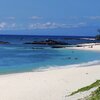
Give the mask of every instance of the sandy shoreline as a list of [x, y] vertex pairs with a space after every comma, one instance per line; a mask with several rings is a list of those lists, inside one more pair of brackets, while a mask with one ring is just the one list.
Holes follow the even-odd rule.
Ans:
[[[80, 67], [64, 68], [59, 69], [51, 70], [40, 72], [30, 72], [14, 74], [4, 75], [0, 75], [0, 100], [77, 100], [77, 99], [85, 96], [87, 94], [79, 94], [71, 97], [67, 97], [70, 93], [80, 88], [90, 84], [93, 82], [94, 82], [99, 79], [100, 79], [100, 66], [98, 65], [91, 65], [91, 67], [86, 67], [80, 65]], [[100, 47], [96, 45], [92, 48], [88, 48], [90, 49], [95, 50], [100, 50]], [[78, 46], [78, 50], [80, 48], [83, 50], [83, 47], [79, 47]], [[85, 47], [85, 50], [88, 50], [87, 47]]]
[[85, 50], [96, 51], [100, 51], [100, 43], [89, 43], [87, 44], [79, 44], [80, 47], [65, 47], [68, 49], [72, 49], [81, 50]]
[[70, 94], [72, 91], [77, 90], [77, 89], [90, 84], [98, 79], [100, 79], [100, 69], [99, 65], [95, 65], [97, 66], [85, 67], [70, 68], [66, 69], [59, 69], [42, 72], [37, 72], [21, 73], [17, 74], [1, 75], [0, 78], [0, 100], [77, 100], [78, 97], [66, 97], [66, 95]]

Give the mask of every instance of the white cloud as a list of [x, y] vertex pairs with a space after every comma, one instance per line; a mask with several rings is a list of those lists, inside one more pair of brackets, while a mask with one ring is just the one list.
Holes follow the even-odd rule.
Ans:
[[62, 28], [76, 28], [86, 26], [86, 23], [82, 22], [75, 24], [61, 24], [53, 22], [54, 23], [48, 22], [46, 23], [41, 23], [31, 24], [29, 25], [29, 29], [49, 29]]
[[42, 19], [42, 17], [38, 16], [33, 16], [29, 18], [33, 20]]
[[87, 19], [90, 20], [100, 20], [100, 16], [68, 16], [65, 18], [72, 20], [84, 20], [82, 19], [87, 20]]
[[7, 24], [8, 23], [2, 22], [0, 24], [0, 30], [5, 28]]
[[75, 20], [81, 18], [78, 16], [70, 16], [65, 18], [70, 19], [71, 19]]
[[79, 22], [81, 23], [73, 24], [69, 25], [69, 28], [74, 28], [83, 27], [87, 25], [85, 22]]
[[90, 19], [94, 19], [95, 20], [96, 19], [100, 19], [100, 16], [91, 16]]
[[13, 20], [16, 18], [12, 16], [10, 17], [6, 17], [6, 19]]
[[17, 28], [16, 23], [12, 23], [2, 22], [0, 24], [0, 30], [4, 30], [13, 29]]
[[12, 23], [11, 26], [11, 27], [15, 28], [13, 27], [16, 27], [16, 23]]
[[0, 22], [0, 30], [12, 30], [19, 29], [17, 30], [24, 29], [51, 29], [64, 28], [75, 28], [82, 27], [86, 26], [86, 23], [82, 22], [78, 23], [74, 24], [76, 23], [73, 24], [69, 24], [61, 23], [52, 22], [40, 23], [33, 23], [27, 24], [29, 23], [24, 24], [20, 23], [16, 23], [11, 21], [10, 22], [8, 21], [4, 22], [6, 21], [2, 22]]
[[8, 23], [6, 27], [8, 29], [16, 29], [17, 27], [16, 23]]
[[50, 28], [48, 29], [57, 28], [59, 27], [59, 25], [55, 23], [48, 22], [46, 23], [42, 23], [30, 24], [29, 27], [31, 29], [47, 29]]
[[86, 18], [93, 20], [100, 20], [100, 16], [86, 16]]

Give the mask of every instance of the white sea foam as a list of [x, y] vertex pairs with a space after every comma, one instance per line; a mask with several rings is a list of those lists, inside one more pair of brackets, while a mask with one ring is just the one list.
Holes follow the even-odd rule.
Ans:
[[90, 67], [94, 65], [100, 65], [100, 60], [93, 60], [95, 61], [85, 62], [87, 63], [75, 64], [70, 65], [58, 66], [47, 66], [47, 69], [46, 67], [42, 67], [34, 70], [33, 68], [33, 71], [35, 71], [39, 72], [51, 70], [62, 69], [66, 68], [79, 67]]

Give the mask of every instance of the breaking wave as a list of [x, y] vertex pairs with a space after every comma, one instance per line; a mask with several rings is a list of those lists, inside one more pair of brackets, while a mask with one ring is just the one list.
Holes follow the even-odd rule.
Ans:
[[69, 65], [59, 66], [55, 66], [57, 65], [53, 66], [42, 67], [40, 68], [31, 70], [34, 72], [39, 72], [51, 70], [62, 69], [76, 67], [89, 67], [97, 65], [100, 65], [100, 60], [93, 60], [95, 61], [85, 62], [87, 63], [75, 64]]

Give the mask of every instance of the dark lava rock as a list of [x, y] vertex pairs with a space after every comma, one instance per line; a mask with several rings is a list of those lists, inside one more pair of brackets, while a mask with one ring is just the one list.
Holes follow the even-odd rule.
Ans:
[[68, 43], [61, 42], [53, 40], [47, 40], [43, 41], [38, 41], [23, 43], [26, 44], [37, 44], [50, 45], [68, 45]]
[[45, 48], [37, 47], [32, 47], [33, 50], [38, 50], [43, 49]]
[[0, 40], [0, 44], [11, 44], [9, 42], [1, 41]]
[[51, 48], [65, 48], [67, 46], [63, 46], [59, 45], [57, 46], [56, 44], [55, 46], [51, 46]]

